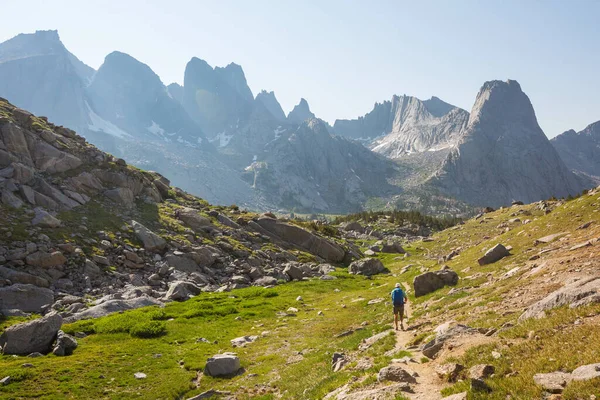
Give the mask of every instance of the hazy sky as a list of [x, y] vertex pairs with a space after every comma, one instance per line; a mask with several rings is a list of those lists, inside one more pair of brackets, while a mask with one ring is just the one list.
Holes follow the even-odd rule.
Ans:
[[182, 82], [185, 65], [193, 55], [204, 59], [211, 65], [223, 66], [233, 61], [243, 66], [249, 85], [255, 94], [262, 89], [274, 90], [286, 113], [303, 97], [307, 99], [314, 113], [332, 123], [337, 118], [352, 118], [370, 111], [375, 102], [388, 99], [394, 94], [408, 94], [424, 99], [434, 95], [470, 111], [476, 95], [484, 80], [516, 78], [532, 101], [542, 128], [550, 138], [570, 128], [578, 130], [600, 119], [600, 0], [537, 1], [533, 0], [442, 0], [438, 1], [260, 0], [244, 1], [144, 0], [0, 0], [3, 18], [0, 27], [0, 42], [19, 33], [45, 29], [58, 29], [63, 42], [79, 59], [97, 69], [107, 54], [114, 50], [126, 52], [150, 66], [165, 83]]

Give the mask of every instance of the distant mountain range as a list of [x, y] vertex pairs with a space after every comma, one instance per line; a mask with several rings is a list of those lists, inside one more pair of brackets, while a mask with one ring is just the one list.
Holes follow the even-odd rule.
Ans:
[[176, 83], [165, 85], [150, 67], [121, 52], [110, 53], [97, 71], [81, 62], [63, 46], [56, 31], [39, 31], [33, 34], [22, 34], [0, 44], [0, 95], [16, 105], [77, 131], [102, 149], [146, 169], [153, 169], [170, 178], [172, 183], [215, 203], [240, 205], [254, 209], [336, 213], [359, 210], [368, 207], [413, 207], [429, 212], [460, 213], [472, 206], [503, 205], [515, 200], [530, 201], [576, 193], [593, 184], [600, 174], [598, 164], [598, 128], [593, 124], [581, 133], [567, 132], [550, 142], [538, 126], [532, 106], [516, 81], [484, 83], [470, 114], [435, 97], [424, 101], [405, 95], [375, 105], [372, 111], [357, 119], [336, 121], [333, 127], [317, 118], [304, 98], [286, 115], [273, 92], [262, 91], [255, 96], [249, 88], [242, 67], [232, 63], [221, 69], [194, 56], [185, 67], [183, 86]]

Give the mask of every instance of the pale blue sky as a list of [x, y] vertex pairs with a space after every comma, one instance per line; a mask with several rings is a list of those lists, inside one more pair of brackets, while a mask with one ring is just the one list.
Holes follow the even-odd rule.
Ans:
[[424, 99], [434, 95], [470, 111], [477, 92], [485, 80], [515, 78], [531, 99], [542, 127], [550, 138], [570, 128], [578, 130], [600, 119], [600, 0], [573, 0], [555, 1], [517, 0], [488, 1], [484, 0], [427, 1], [255, 0], [250, 1], [136, 0], [0, 0], [3, 18], [0, 27], [0, 42], [20, 33], [44, 29], [58, 29], [64, 44], [85, 63], [97, 69], [107, 54], [114, 50], [126, 52], [150, 66], [165, 83], [182, 82], [185, 65], [193, 55], [221, 67], [232, 61], [242, 65], [254, 94], [263, 89], [274, 90], [286, 113], [304, 96], [316, 115], [332, 123], [337, 118], [352, 118], [370, 111], [374, 102], [389, 99], [392, 94], [410, 94]]

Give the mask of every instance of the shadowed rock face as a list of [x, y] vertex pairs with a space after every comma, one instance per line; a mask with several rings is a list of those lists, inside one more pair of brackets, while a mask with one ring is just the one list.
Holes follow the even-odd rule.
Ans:
[[187, 65], [185, 70], [183, 104], [189, 114], [209, 136], [217, 134], [237, 125], [248, 118], [252, 110], [253, 96], [247, 84], [243, 71], [240, 66], [233, 63], [224, 68], [213, 68], [204, 61], [194, 57]]
[[296, 207], [300, 210], [348, 210], [357, 209], [370, 197], [382, 193], [399, 191], [387, 182], [386, 178], [394, 167], [390, 161], [373, 153], [363, 146], [338, 136], [331, 136], [323, 122], [315, 118], [306, 122], [296, 129], [283, 132], [281, 136], [265, 147], [263, 158], [259, 159], [246, 169], [246, 179], [268, 198], [288, 208]]
[[514, 200], [531, 202], [555, 196], [559, 197], [577, 193], [583, 189], [583, 185], [575, 175], [569, 171], [539, 126], [531, 103], [516, 81], [510, 80], [506, 82], [496, 81], [486, 82], [480, 90], [469, 118], [469, 122], [456, 148], [449, 154], [437, 176], [430, 181], [449, 195], [476, 205], [489, 205], [495, 207], [509, 204]]
[[51, 116], [55, 122], [74, 128], [85, 126], [88, 120], [86, 108], [84, 102], [84, 88], [91, 78], [95, 71], [80, 61], [65, 48], [59, 38], [57, 31], [38, 31], [33, 34], [21, 34], [5, 42], [0, 44], [0, 96], [10, 99], [17, 106], [26, 109], [39, 115]]
[[570, 130], [552, 139], [551, 143], [558, 152], [561, 158], [569, 168], [577, 174], [585, 176], [590, 178], [597, 183], [600, 183], [600, 121], [588, 125], [584, 130], [577, 132]]

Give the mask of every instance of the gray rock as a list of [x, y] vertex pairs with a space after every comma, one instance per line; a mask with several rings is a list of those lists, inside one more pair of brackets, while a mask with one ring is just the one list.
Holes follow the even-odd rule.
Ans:
[[576, 381], [584, 381], [592, 379], [599, 378], [600, 376], [600, 362], [595, 364], [590, 364], [578, 367], [571, 373], [572, 379]]
[[386, 253], [394, 253], [405, 254], [406, 252], [400, 244], [396, 242], [388, 241], [382, 245], [381, 252]]
[[57, 334], [56, 341], [52, 351], [54, 355], [59, 356], [63, 356], [72, 354], [75, 349], [76, 349], [78, 345], [77, 340], [73, 337], [65, 333], [60, 329]]
[[182, 255], [177, 255], [171, 254], [166, 257], [166, 260], [169, 266], [174, 268], [179, 271], [190, 273], [195, 272], [201, 272], [201, 270], [194, 260], [191, 258], [185, 257]]
[[140, 308], [143, 307], [162, 304], [160, 302], [147, 296], [142, 296], [137, 298], [127, 299], [119, 299], [109, 300], [68, 317], [65, 318], [65, 322], [70, 323], [83, 319], [97, 318], [117, 312]]
[[104, 194], [107, 198], [120, 205], [127, 207], [132, 207], [135, 199], [134, 194], [131, 189], [123, 187], [119, 187], [121, 188], [117, 188], [105, 191]]
[[4, 354], [26, 355], [35, 352], [46, 353], [51, 350], [51, 346], [62, 324], [62, 317], [57, 314], [51, 314], [42, 318], [28, 322], [15, 325], [6, 328], [0, 337], [0, 346], [3, 350]]
[[501, 244], [497, 244], [497, 245], [487, 251], [484, 256], [478, 259], [478, 262], [481, 266], [493, 263], [511, 254], [506, 248], [506, 247]]
[[0, 266], [0, 278], [2, 278], [11, 281], [12, 283], [29, 284], [37, 286], [46, 288], [50, 286], [50, 283], [46, 279], [30, 274], [21, 271], [17, 271], [6, 267]]
[[27, 312], [41, 313], [45, 306], [54, 303], [54, 295], [52, 291], [46, 288], [39, 287], [29, 284], [14, 284], [10, 286], [0, 288], [0, 310], [5, 309], [18, 309]]
[[0, 198], [1, 202], [7, 206], [14, 208], [21, 208], [24, 204], [24, 203], [20, 198], [16, 196], [11, 192], [7, 190], [3, 190], [0, 195]]
[[230, 340], [232, 346], [235, 347], [245, 347], [247, 344], [252, 343], [258, 339], [258, 336], [243, 336]]
[[359, 222], [355, 221], [351, 222], [349, 222], [344, 224], [341, 226], [343, 230], [348, 231], [353, 231], [361, 233], [364, 233], [364, 228]]
[[534, 382], [542, 387], [546, 391], [550, 393], [556, 393], [554, 394], [562, 393], [567, 384], [572, 380], [571, 374], [562, 372], [552, 372], [554, 373], [535, 374], [533, 378]]
[[167, 292], [164, 297], [165, 300], [184, 301], [188, 299], [201, 293], [201, 288], [190, 282], [182, 281], [177, 281], [170, 283], [169, 288]]
[[446, 269], [438, 271], [429, 272], [416, 276], [413, 281], [413, 285], [416, 297], [422, 296], [442, 288], [448, 285], [453, 286], [458, 283], [459, 278], [456, 272]]
[[272, 286], [277, 285], [278, 281], [275, 277], [269, 276], [264, 276], [254, 281], [254, 285], [259, 286]]
[[545, 316], [545, 311], [566, 305], [572, 307], [576, 307], [588, 304], [600, 302], [600, 277], [592, 277], [590, 278], [582, 279], [567, 285], [549, 294], [549, 295], [528, 307], [524, 313], [518, 319], [522, 321], [531, 318], [539, 318]]
[[31, 222], [32, 225], [38, 225], [44, 228], [56, 228], [60, 226], [61, 222], [60, 220], [52, 216], [48, 212], [38, 206], [35, 210], [35, 216]]
[[443, 347], [446, 341], [458, 336], [467, 335], [477, 334], [478, 332], [476, 329], [470, 328], [464, 325], [457, 325], [453, 327], [446, 330], [439, 334], [433, 339], [428, 342], [424, 345], [421, 350], [424, 355], [429, 358], [434, 359]]
[[454, 363], [448, 363], [437, 366], [435, 369], [436, 374], [442, 379], [448, 382], [455, 382], [459, 376], [460, 372], [464, 370], [464, 366], [460, 364]]
[[489, 377], [494, 374], [496, 368], [492, 365], [486, 364], [477, 364], [479, 365], [475, 365], [469, 369], [469, 377], [475, 379], [484, 379]]
[[161, 237], [156, 234], [138, 222], [133, 220], [132, 219], [131, 224], [138, 239], [142, 241], [146, 250], [154, 252], [159, 252], [165, 249], [167, 245], [166, 241]]
[[198, 233], [206, 228], [212, 226], [210, 219], [201, 215], [196, 209], [190, 208], [184, 208], [177, 211], [177, 215], [180, 220], [186, 225]]
[[240, 360], [235, 353], [226, 353], [222, 354], [218, 354], [208, 359], [205, 367], [204, 372], [206, 375], [215, 377], [218, 376], [230, 376], [236, 374], [240, 370], [241, 366]]
[[322, 238], [304, 229], [297, 226], [281, 222], [275, 219], [267, 217], [260, 217], [256, 223], [270, 236], [282, 241], [290, 243], [322, 258], [329, 262], [340, 262], [344, 259], [345, 253], [344, 249], [339, 245], [324, 238]]
[[59, 266], [64, 265], [67, 261], [66, 257], [60, 252], [56, 251], [52, 253], [48, 253], [40, 251], [26, 256], [26, 263], [31, 266], [45, 268], [50, 268]]
[[381, 273], [385, 271], [385, 268], [383, 264], [379, 259], [375, 258], [365, 258], [352, 262], [349, 266], [347, 271], [351, 274], [357, 274], [369, 276]]
[[299, 268], [295, 265], [291, 263], [288, 263], [285, 268], [283, 272], [289, 276], [291, 280], [302, 280], [304, 276], [303, 270]]
[[392, 365], [387, 367], [382, 368], [379, 372], [377, 378], [379, 382], [386, 381], [400, 382], [411, 383], [416, 383], [416, 380], [414, 376], [402, 367], [396, 365]]

